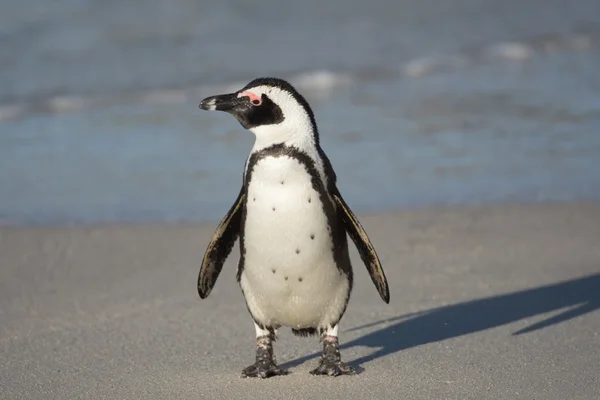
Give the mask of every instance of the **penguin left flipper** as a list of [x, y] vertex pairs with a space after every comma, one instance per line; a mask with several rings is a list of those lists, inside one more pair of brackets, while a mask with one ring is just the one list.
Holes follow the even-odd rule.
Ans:
[[384, 302], [389, 304], [390, 295], [387, 280], [379, 259], [373, 246], [370, 241], [369, 237], [352, 211], [343, 199], [340, 193], [336, 190], [333, 194], [333, 198], [337, 205], [341, 214], [347, 232], [357, 248], [361, 258], [365, 264], [371, 278]]
[[241, 224], [242, 207], [246, 194], [243, 186], [236, 200], [219, 225], [216, 230], [211, 241], [207, 247], [199, 273], [197, 285], [199, 295], [203, 300], [209, 295], [222, 269], [223, 265], [230, 253], [236, 240], [239, 236]]

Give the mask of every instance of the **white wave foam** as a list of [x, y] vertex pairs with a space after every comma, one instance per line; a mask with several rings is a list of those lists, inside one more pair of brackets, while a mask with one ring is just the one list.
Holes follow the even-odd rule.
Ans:
[[22, 117], [27, 113], [24, 107], [17, 105], [7, 105], [5, 106], [0, 106], [0, 122], [7, 122], [11, 121], [16, 120]]
[[533, 56], [534, 52], [532, 48], [524, 43], [518, 42], [504, 42], [488, 47], [485, 51], [485, 53], [488, 57], [493, 58], [503, 59], [513, 61], [522, 61], [527, 59]]
[[351, 82], [352, 78], [348, 74], [331, 72], [326, 70], [321, 70], [297, 75], [289, 79], [299, 90], [301, 89], [315, 91], [329, 91], [337, 87], [345, 85]]
[[451, 55], [453, 56], [434, 58], [421, 58], [409, 61], [401, 69], [403, 74], [409, 77], [420, 77], [445, 70], [452, 69], [461, 68], [469, 64], [469, 60], [461, 55]]
[[91, 98], [85, 98], [77, 96], [58, 96], [45, 100], [46, 108], [55, 113], [61, 113], [77, 111], [88, 108], [91, 102]]
[[412, 60], [406, 63], [402, 69], [405, 75], [412, 77], [417, 77], [425, 75], [430, 73], [435, 70], [438, 65], [438, 60], [431, 58], [424, 58]]
[[570, 42], [572, 46], [575, 50], [581, 51], [585, 51], [589, 50], [592, 46], [593, 43], [591, 37], [583, 35], [575, 35], [570, 38]]
[[184, 103], [188, 101], [188, 96], [186, 90], [157, 90], [153, 91], [150, 91], [142, 95], [142, 102], [148, 104], [169, 104]]
[[[444, 57], [425, 57], [411, 60], [396, 68], [391, 68], [392, 74], [412, 78], [417, 78], [446, 71], [459, 69], [478, 62], [485, 62], [491, 60], [499, 60], [515, 62], [524, 62], [539, 53], [571, 50], [585, 51], [591, 48], [600, 35], [596, 34], [574, 34], [559, 36], [548, 36], [544, 38], [534, 38], [526, 42], [504, 42], [496, 43], [473, 52], [461, 52]], [[160, 89], [131, 93], [123, 92], [108, 96], [56, 96], [40, 100], [36, 99], [30, 103], [24, 103], [0, 105], [0, 123], [25, 118], [32, 113], [47, 112], [55, 114], [80, 111], [91, 107], [119, 103], [166, 104], [180, 104], [198, 100], [205, 96], [221, 93], [232, 92], [245, 86], [247, 82], [238, 81], [214, 85], [203, 85], [186, 89]], [[366, 79], [365, 76], [378, 77], [382, 74], [366, 74], [359, 70], [353, 74], [322, 70], [316, 70], [285, 77], [301, 91], [309, 91], [316, 95], [326, 95], [336, 88]]]

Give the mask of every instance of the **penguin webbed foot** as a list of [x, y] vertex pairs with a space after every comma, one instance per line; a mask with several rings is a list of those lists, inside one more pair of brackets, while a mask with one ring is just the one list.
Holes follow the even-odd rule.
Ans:
[[272, 339], [270, 335], [257, 338], [256, 359], [255, 363], [243, 369], [242, 374], [242, 378], [254, 377], [265, 378], [273, 377], [274, 376], [287, 375], [288, 371], [282, 369], [276, 364], [273, 352]]
[[251, 377], [256, 378], [270, 378], [268, 377], [287, 375], [288, 371], [282, 369], [272, 360], [264, 360], [261, 362], [257, 361], [257, 362], [243, 369], [242, 374], [242, 378], [247, 378]]
[[341, 375], [353, 375], [357, 373], [351, 366], [341, 361], [338, 341], [337, 337], [325, 336], [323, 339], [324, 347], [322, 356], [320, 357], [319, 364], [316, 368], [310, 371], [311, 374], [316, 375], [338, 376]]
[[340, 360], [336, 361], [329, 359], [321, 359], [318, 367], [310, 371], [311, 374], [316, 375], [326, 375], [330, 376], [349, 375], [355, 375], [356, 371], [352, 367], [345, 363]]

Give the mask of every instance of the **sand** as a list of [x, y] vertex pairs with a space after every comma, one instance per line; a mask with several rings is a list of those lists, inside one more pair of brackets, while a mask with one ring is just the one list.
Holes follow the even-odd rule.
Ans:
[[382, 303], [354, 249], [355, 289], [341, 326], [342, 356], [360, 371], [358, 376], [333, 378], [310, 376], [320, 347], [316, 338], [298, 339], [285, 329], [274, 347], [280, 363], [292, 371], [288, 376], [262, 380], [240, 378], [241, 369], [253, 362], [254, 338], [253, 326], [234, 278], [238, 252], [232, 253], [209, 299], [199, 300], [195, 287], [200, 260], [216, 224], [111, 226], [60, 228], [0, 228], [0, 397], [10, 399], [105, 399], [277, 398], [311, 399], [368, 398], [438, 399], [600, 399], [600, 204], [540, 204], [395, 212], [360, 216], [382, 260], [390, 284], [391, 304]]

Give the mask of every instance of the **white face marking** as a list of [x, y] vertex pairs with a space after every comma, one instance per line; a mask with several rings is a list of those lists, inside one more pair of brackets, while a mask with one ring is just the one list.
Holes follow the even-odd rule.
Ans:
[[261, 98], [262, 94], [266, 94], [275, 104], [279, 106], [283, 114], [284, 119], [281, 123], [268, 125], [263, 125], [249, 129], [256, 135], [254, 151], [268, 147], [274, 144], [284, 143], [288, 145], [292, 145], [300, 149], [305, 149], [314, 145], [313, 129], [309, 115], [301, 104], [289, 93], [276, 87], [263, 86], [252, 87], [245, 91], [252, 98]]

